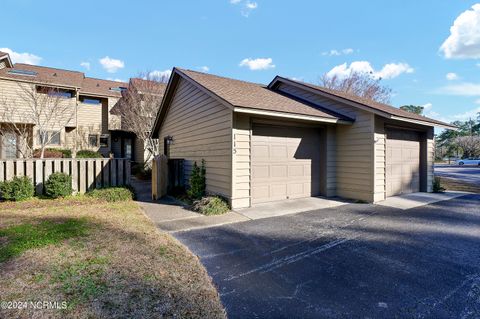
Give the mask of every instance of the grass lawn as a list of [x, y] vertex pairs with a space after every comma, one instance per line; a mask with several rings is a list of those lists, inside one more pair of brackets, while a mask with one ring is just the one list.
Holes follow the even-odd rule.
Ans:
[[[71, 318], [156, 318], [160, 317], [217, 318], [225, 317], [219, 297], [208, 276], [196, 257], [169, 235], [158, 232], [155, 227], [144, 215], [134, 201], [108, 203], [82, 196], [59, 200], [34, 200], [18, 203], [0, 203], [0, 301], [5, 302], [35, 302], [52, 302], [35, 309], [31, 303], [24, 309], [0, 309], [0, 318]], [[55, 301], [58, 309], [50, 309]]]

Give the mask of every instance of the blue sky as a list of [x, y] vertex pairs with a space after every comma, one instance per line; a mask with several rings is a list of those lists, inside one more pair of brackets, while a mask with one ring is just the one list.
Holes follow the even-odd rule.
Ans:
[[447, 121], [468, 119], [480, 110], [480, 6], [474, 1], [445, 0], [361, 1], [276, 1], [272, 0], [136, 1], [85, 1], [68, 3], [63, 1], [3, 0], [2, 13], [0, 47], [14, 52], [13, 59], [48, 66], [83, 71], [89, 76], [125, 80], [144, 71], [165, 71], [177, 66], [255, 82], [267, 83], [277, 74], [316, 83], [325, 72], [344, 74], [351, 69], [371, 71], [396, 92], [391, 103], [396, 106], [406, 104], [427, 105], [426, 115]]

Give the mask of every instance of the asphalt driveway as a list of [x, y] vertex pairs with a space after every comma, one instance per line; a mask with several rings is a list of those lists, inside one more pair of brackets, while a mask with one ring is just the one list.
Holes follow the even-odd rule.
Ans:
[[292, 215], [255, 220], [211, 228], [176, 233], [175, 236], [199, 256], [218, 288], [229, 318], [368, 318], [400, 317], [417, 318], [480, 318], [480, 195], [466, 195], [458, 198], [408, 210], [363, 204], [352, 204]]
[[480, 186], [480, 166], [472, 166], [442, 165], [434, 165], [434, 174], [437, 176], [449, 178], [479, 186]]

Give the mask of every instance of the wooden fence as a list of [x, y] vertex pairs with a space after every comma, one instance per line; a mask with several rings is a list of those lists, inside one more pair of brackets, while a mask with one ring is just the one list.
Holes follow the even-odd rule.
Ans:
[[43, 187], [44, 183], [53, 172], [62, 172], [72, 176], [72, 186], [75, 193], [84, 193], [90, 189], [113, 186], [129, 185], [131, 173], [130, 164], [130, 160], [126, 159], [103, 159], [93, 158], [91, 159], [28, 159], [6, 160], [0, 160], [0, 182], [6, 180], [10, 180], [15, 176], [27, 176], [31, 178], [35, 187], [37, 195], [43, 194]]
[[167, 194], [168, 176], [168, 158], [164, 155], [160, 155], [155, 157], [152, 161], [152, 200], [156, 200], [161, 198]]

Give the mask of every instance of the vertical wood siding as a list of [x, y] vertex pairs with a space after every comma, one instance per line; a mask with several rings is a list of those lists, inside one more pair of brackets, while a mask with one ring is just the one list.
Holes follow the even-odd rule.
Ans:
[[159, 149], [163, 154], [164, 146], [164, 137], [173, 135], [173, 142], [170, 146], [170, 158], [185, 158], [185, 176], [187, 184], [194, 161], [200, 164], [203, 158], [206, 162], [206, 184], [207, 192], [221, 194], [230, 200], [232, 195], [232, 111], [227, 108], [186, 80], [181, 78], [159, 133]]

